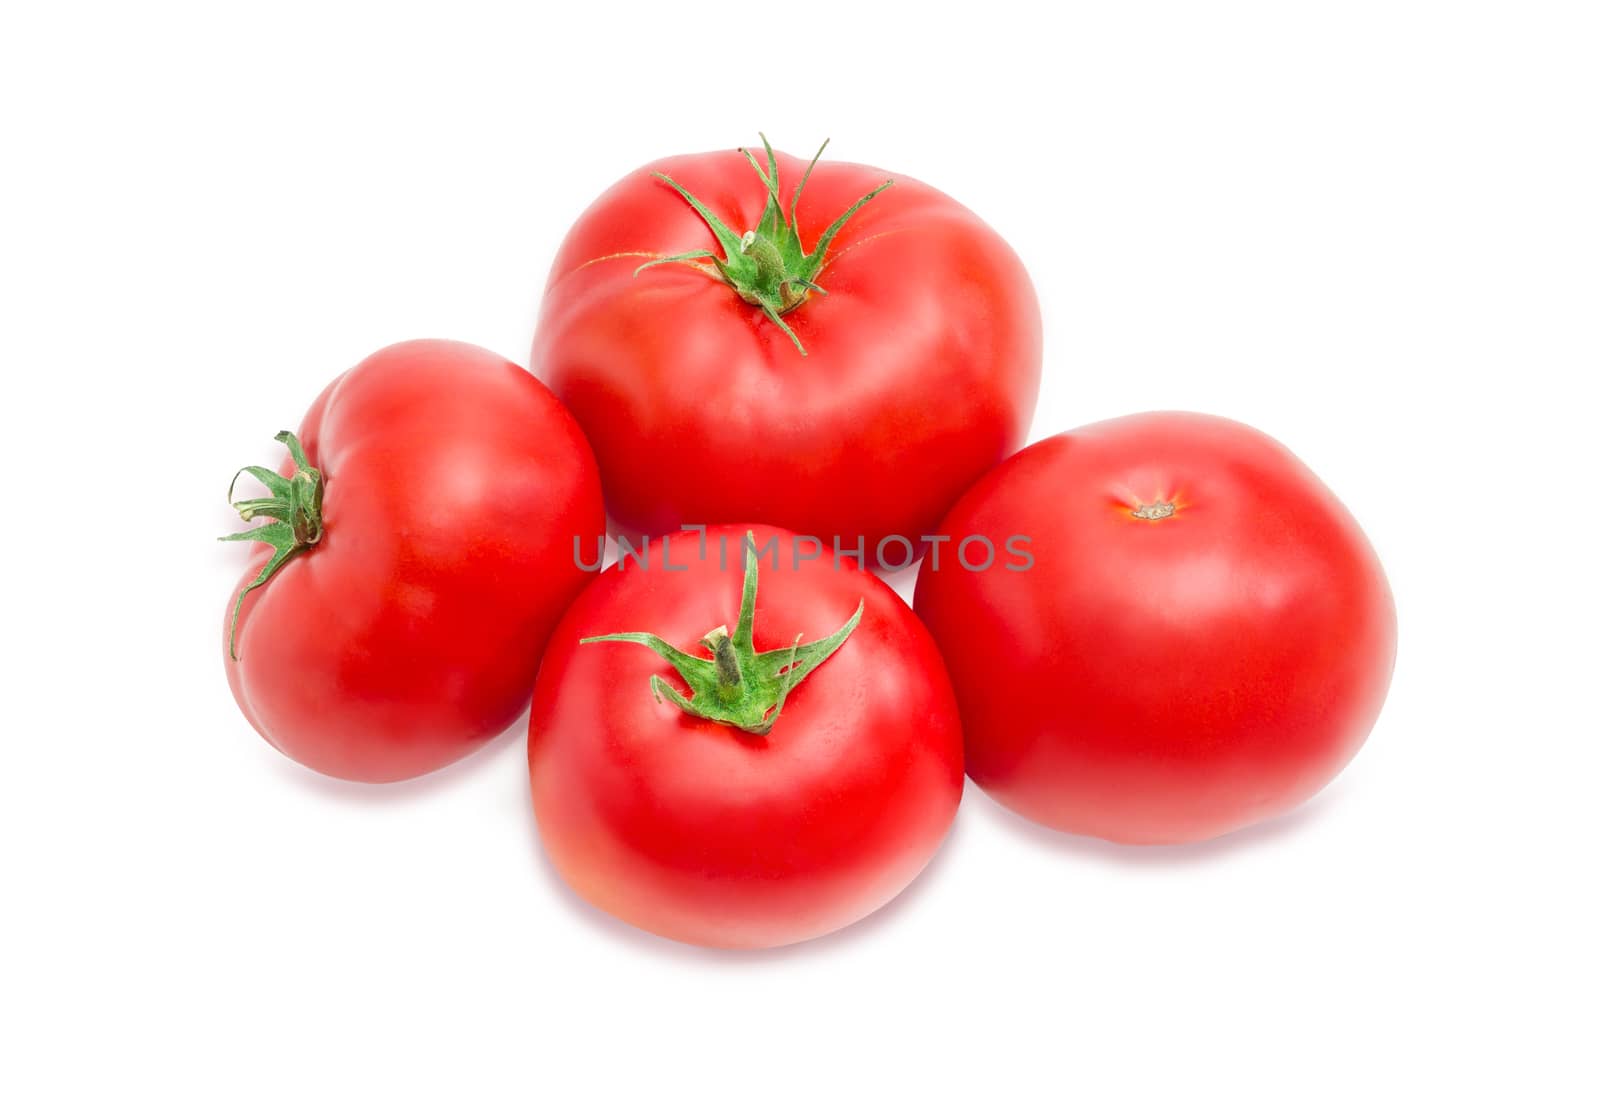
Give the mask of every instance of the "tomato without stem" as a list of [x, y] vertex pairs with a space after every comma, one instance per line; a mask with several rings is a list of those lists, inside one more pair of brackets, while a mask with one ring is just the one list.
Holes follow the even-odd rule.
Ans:
[[1395, 654], [1395, 615], [1385, 576], [1365, 536], [1333, 494], [1295, 457], [1269, 437], [1229, 420], [1191, 414], [1151, 413], [1096, 424], [1036, 443], [987, 475], [956, 506], [940, 528], [950, 538], [1030, 536], [1031, 568], [970, 571], [948, 564], [920, 575], [914, 603], [941, 646], [960, 699], [969, 775], [1000, 802], [1047, 826], [1129, 843], [1178, 843], [1209, 838], [1286, 811], [1315, 793], [1346, 764], [1369, 734], [1386, 693]]
[[896, 895], [926, 865], [952, 821], [962, 790], [961, 742], [955, 702], [937, 650], [920, 621], [882, 581], [788, 533], [757, 525], [749, 532], [765, 553], [745, 570], [744, 526], [725, 526], [655, 541], [643, 565], [629, 560], [605, 572], [577, 598], [551, 639], [534, 694], [528, 742], [532, 795], [542, 841], [557, 870], [578, 893], [607, 912], [654, 933], [702, 945], [746, 949], [790, 943], [832, 931], [863, 917]]
[[763, 521], [853, 547], [864, 537], [870, 554], [890, 535], [914, 540], [931, 529], [963, 489], [1022, 442], [1032, 415], [1040, 371], [1040, 320], [1033, 287], [1013, 251], [973, 213], [938, 191], [907, 177], [853, 164], [802, 161], [783, 154], [726, 151], [664, 159], [625, 177], [583, 214], [561, 246], [545, 290], [532, 363], [578, 418], [596, 450], [614, 522], [627, 533], [675, 531], [686, 522]]
[[383, 349], [338, 378], [314, 401], [297, 434], [280, 434], [295, 456], [279, 472], [246, 468], [270, 488], [270, 497], [236, 503], [243, 517], [268, 521], [232, 538], [257, 541], [248, 570], [230, 598], [222, 641], [228, 678], [240, 708], [261, 735], [285, 754], [328, 775], [381, 783], [420, 775], [458, 759], [509, 725], [528, 701], [543, 643], [565, 607], [589, 577], [574, 563], [574, 537], [593, 543], [604, 531], [604, 516], [597, 469], [581, 431], [552, 394], [533, 375], [489, 351], [454, 342], [417, 340]]

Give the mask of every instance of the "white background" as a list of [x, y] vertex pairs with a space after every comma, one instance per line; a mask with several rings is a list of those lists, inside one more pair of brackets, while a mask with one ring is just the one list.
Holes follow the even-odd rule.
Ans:
[[[1124, 1092], [1595, 1091], [1597, 662], [1595, 381], [1600, 361], [1600, 46], [1591, 5], [1382, 2], [912, 6], [797, 4], [514, 5], [8, 5], [0, 21], [0, 314], [3, 318], [5, 725], [0, 771], [5, 876], [0, 1087], [10, 1092], [1025, 1091]], [[1048, 357], [1034, 436], [1137, 409], [1186, 407], [1244, 419], [1287, 442], [1340, 493], [1376, 542], [1398, 596], [1402, 643], [1391, 698], [1368, 747], [1330, 790], [1292, 816], [1198, 848], [1138, 851], [1059, 836], [1008, 817], [972, 787], [944, 851], [900, 901], [834, 938], [773, 953], [728, 956], [661, 942], [588, 910], [559, 883], [537, 849], [519, 727], [456, 768], [400, 787], [345, 786], [299, 769], [264, 745], [233, 707], [218, 655], [219, 618], [245, 549], [213, 540], [237, 527], [223, 490], [238, 465], [277, 459], [271, 440], [334, 374], [385, 343], [416, 336], [461, 337], [525, 362], [543, 277], [562, 233], [587, 202], [623, 173], [656, 156], [753, 142], [759, 128], [797, 155], [831, 135], [830, 155], [925, 179], [982, 213], [1024, 256], [1044, 303]]]

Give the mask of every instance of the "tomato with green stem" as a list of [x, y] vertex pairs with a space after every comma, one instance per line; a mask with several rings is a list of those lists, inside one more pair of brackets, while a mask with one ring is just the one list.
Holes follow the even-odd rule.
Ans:
[[972, 481], [1022, 443], [1032, 415], [1041, 365], [1039, 308], [1031, 282], [1013, 250], [971, 211], [928, 185], [862, 165], [795, 159], [766, 147], [760, 158], [743, 149], [675, 157], [636, 170], [600, 197], [570, 230], [549, 274], [533, 349], [533, 365], [572, 410], [596, 448], [612, 519], [626, 533], [672, 532], [685, 523], [762, 521], [855, 548], [863, 540], [870, 555], [891, 535], [918, 541]]
[[874, 911], [906, 886], [930, 859], [953, 820], [963, 787], [961, 745], [955, 702], [938, 652], [922, 625], [899, 597], [876, 577], [809, 541], [769, 527], [722, 526], [668, 537], [599, 576], [574, 602], [551, 639], [535, 690], [528, 743], [532, 796], [543, 845], [561, 876], [584, 898], [623, 920], [660, 935], [707, 946], [749, 948], [787, 944], [833, 931]]
[[253, 466], [242, 470], [268, 488], [267, 496], [233, 503], [252, 528], [223, 539], [252, 542], [251, 562], [231, 595], [224, 623], [223, 659], [240, 710], [269, 744], [325, 775], [381, 783], [422, 775], [464, 756], [510, 725], [527, 702], [544, 642], [566, 605], [590, 577], [576, 562], [575, 537], [593, 543], [604, 534], [604, 514], [597, 469], [582, 432], [552, 394], [526, 370], [485, 349], [454, 342], [426, 340], [388, 346], [340, 376], [316, 399], [297, 432], [277, 435], [291, 454], [279, 471]]

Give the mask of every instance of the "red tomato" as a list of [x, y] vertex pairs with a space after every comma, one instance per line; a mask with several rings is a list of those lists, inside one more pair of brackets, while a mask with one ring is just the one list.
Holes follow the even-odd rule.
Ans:
[[[805, 161], [774, 153], [762, 169], [737, 150], [660, 160], [622, 179], [584, 212], [559, 251], [547, 286], [533, 350], [533, 366], [573, 411], [596, 449], [612, 518], [629, 533], [674, 531], [687, 522], [762, 521], [854, 547], [865, 537], [870, 563], [879, 543], [893, 535], [914, 540], [930, 530], [967, 485], [1022, 443], [1035, 405], [1041, 360], [1040, 319], [1033, 286], [1013, 251], [972, 212], [930, 187], [899, 174], [825, 240], [827, 227], [890, 178], [878, 168], [820, 161], [808, 175]], [[904, 559], [903, 547], [886, 548], [892, 566]], [[716, 229], [689, 202], [701, 199]]]
[[[230, 684], [242, 712], [268, 742], [299, 762], [332, 776], [379, 783], [421, 775], [460, 758], [509, 725], [528, 701], [541, 650], [558, 617], [589, 576], [574, 563], [574, 537], [593, 543], [605, 527], [596, 463], [579, 429], [552, 394], [528, 372], [484, 349], [454, 342], [417, 340], [382, 349], [334, 381], [313, 404], [298, 431], [306, 466], [286, 461], [281, 482], [267, 469], [255, 469], [274, 497], [237, 504], [243, 516], [278, 518], [232, 538], [260, 540], [224, 620], [223, 654]], [[237, 612], [235, 658], [228, 649], [236, 602], [276, 551], [286, 557], [266, 582], [247, 593]]]
[[776, 545], [747, 572], [742, 567], [745, 526], [724, 526], [656, 541], [642, 565], [624, 559], [579, 595], [552, 637], [534, 694], [528, 747], [533, 799], [542, 841], [558, 871], [579, 894], [601, 908], [650, 932], [701, 945], [735, 948], [775, 946], [822, 935], [867, 915], [903, 889], [927, 863], [953, 820], [963, 784], [960, 733], [954, 698], [933, 640], [903, 602], [877, 578], [793, 535], [758, 525], [752, 532], [758, 546]]
[[920, 576], [914, 603], [942, 647], [961, 704], [969, 775], [1000, 802], [1044, 825], [1128, 843], [1179, 843], [1213, 837], [1286, 811], [1318, 791], [1347, 763], [1366, 738], [1384, 699], [1395, 656], [1395, 610], [1380, 564], [1356, 523], [1329, 490], [1285, 448], [1257, 431], [1224, 419], [1182, 413], [1152, 413], [1099, 423], [1036, 443], [991, 472], [959, 502], [940, 529], [957, 544], [970, 537], [1030, 536], [1031, 568], [1006, 556], [989, 569], [969, 572], [948, 556]]

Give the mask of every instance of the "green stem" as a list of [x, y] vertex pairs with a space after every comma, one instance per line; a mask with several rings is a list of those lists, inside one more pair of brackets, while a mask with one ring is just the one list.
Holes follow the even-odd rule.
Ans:
[[[296, 472], [288, 478], [261, 466], [247, 466], [235, 474], [228, 491], [229, 502], [246, 522], [265, 517], [268, 522], [218, 539], [225, 541], [258, 541], [272, 545], [273, 554], [251, 582], [241, 589], [232, 611], [229, 635], [229, 656], [237, 661], [237, 635], [238, 619], [247, 594], [266, 583], [291, 557], [319, 542], [323, 533], [322, 509], [324, 481], [321, 471], [310, 465], [298, 439], [291, 431], [281, 431], [274, 439], [287, 447], [296, 467]], [[239, 477], [247, 474], [259, 481], [271, 493], [266, 497], [234, 501], [233, 496]]]
[[789, 648], [756, 653], [753, 642], [754, 615], [760, 568], [753, 533], [747, 533], [744, 544], [744, 578], [739, 619], [731, 636], [724, 624], [711, 630], [700, 643], [714, 656], [708, 660], [678, 649], [657, 635], [637, 632], [617, 633], [581, 638], [579, 643], [624, 642], [645, 646], [668, 662], [690, 688], [688, 696], [679, 692], [658, 674], [648, 680], [656, 701], [668, 701], [691, 715], [763, 736], [771, 731], [790, 692], [843, 645], [863, 617], [864, 600], [846, 623], [826, 638], [801, 646], [799, 635]]
[[783, 212], [776, 154], [763, 134], [766, 163], [765, 169], [748, 149], [740, 149], [767, 191], [767, 199], [758, 225], [741, 234], [730, 228], [692, 194], [670, 177], [657, 172], [655, 176], [673, 188], [704, 221], [723, 250], [721, 258], [709, 250], [699, 249], [646, 262], [635, 270], [635, 275], [657, 265], [682, 262], [715, 273], [747, 303], [758, 308], [788, 336], [803, 357], [807, 353], [799, 338], [781, 316], [803, 304], [810, 294], [827, 295], [816, 280], [825, 263], [827, 250], [844, 224], [868, 202], [893, 184], [892, 178], [857, 200], [824, 231], [812, 253], [805, 252], [798, 233], [798, 201], [828, 141], [810, 162], [792, 197], [787, 218]]

